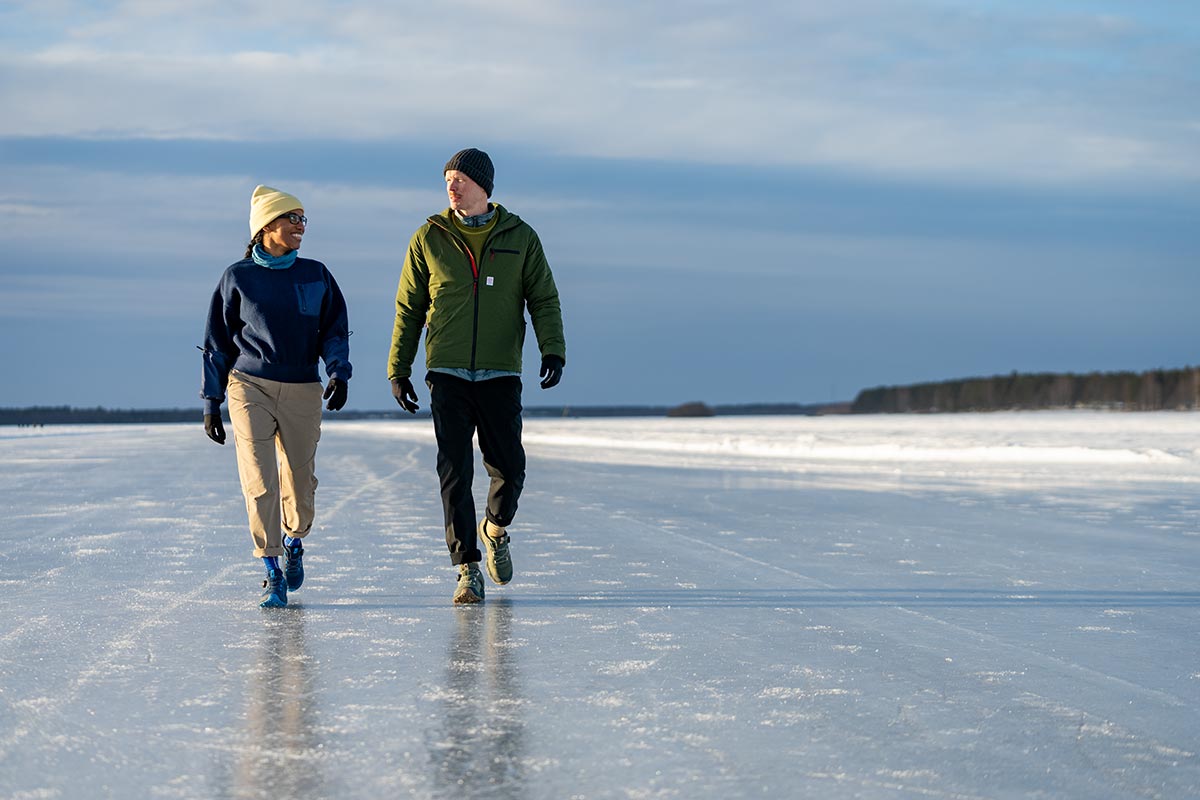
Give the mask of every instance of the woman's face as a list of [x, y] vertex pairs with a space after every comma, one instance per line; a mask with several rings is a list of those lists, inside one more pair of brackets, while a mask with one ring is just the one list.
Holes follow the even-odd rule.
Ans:
[[306, 227], [306, 221], [302, 208], [297, 208], [275, 219], [263, 228], [263, 248], [269, 253], [276, 256], [283, 255], [290, 251], [299, 249]]

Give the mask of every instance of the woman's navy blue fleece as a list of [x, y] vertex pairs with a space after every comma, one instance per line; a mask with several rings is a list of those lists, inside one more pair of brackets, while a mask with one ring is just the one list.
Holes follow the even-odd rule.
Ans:
[[201, 397], [205, 400], [205, 414], [217, 414], [224, 399], [230, 369], [236, 369], [250, 375], [287, 383], [319, 382], [318, 358], [324, 361], [328, 377], [349, 381], [352, 371], [349, 356], [348, 310], [338, 284], [322, 262], [299, 257], [288, 269], [267, 269], [246, 258], [228, 267], [212, 297], [205, 335]]

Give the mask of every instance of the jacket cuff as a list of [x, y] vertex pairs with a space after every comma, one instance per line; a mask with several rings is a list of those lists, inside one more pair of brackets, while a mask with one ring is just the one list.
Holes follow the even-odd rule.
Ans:
[[209, 398], [205, 397], [204, 400], [204, 415], [220, 415], [220, 407], [223, 399]]

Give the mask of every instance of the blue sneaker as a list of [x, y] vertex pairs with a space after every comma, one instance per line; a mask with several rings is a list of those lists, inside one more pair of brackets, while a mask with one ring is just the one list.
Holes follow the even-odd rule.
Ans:
[[292, 545], [285, 545], [285, 573], [288, 591], [297, 591], [301, 586], [304, 579], [304, 571], [302, 563], [302, 556], [304, 552], [301, 540], [294, 539]]
[[264, 590], [259, 605], [264, 608], [281, 608], [287, 606], [287, 582], [282, 571], [276, 569], [268, 570], [268, 577], [263, 583]]

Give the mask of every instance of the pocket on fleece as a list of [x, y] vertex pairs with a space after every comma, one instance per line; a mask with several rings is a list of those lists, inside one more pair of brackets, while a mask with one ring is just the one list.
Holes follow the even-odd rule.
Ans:
[[296, 284], [296, 288], [299, 310], [302, 315], [311, 316], [319, 316], [325, 288], [324, 282], [317, 282]]

